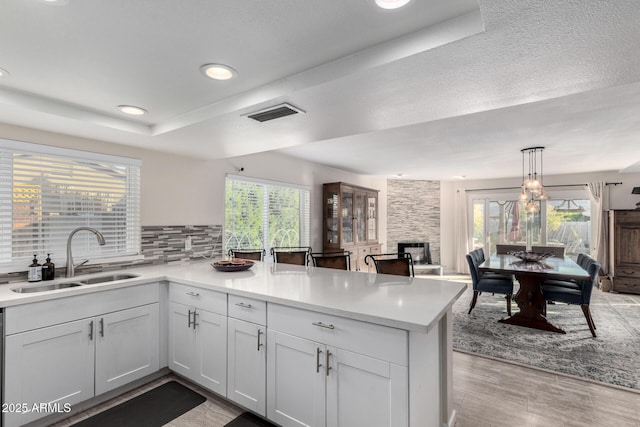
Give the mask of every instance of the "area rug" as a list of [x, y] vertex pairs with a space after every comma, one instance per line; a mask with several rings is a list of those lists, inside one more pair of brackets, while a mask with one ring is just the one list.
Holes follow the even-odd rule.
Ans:
[[[547, 307], [547, 317], [549, 321], [565, 330], [567, 334], [561, 334], [499, 323], [498, 320], [507, 316], [504, 296], [483, 293], [479, 296], [477, 304], [471, 314], [467, 314], [472, 295], [471, 283], [468, 288], [453, 307], [453, 348], [457, 351], [504, 360], [611, 385], [623, 387], [640, 392], [640, 363], [638, 359], [640, 352], [640, 296], [608, 293], [594, 289], [590, 306], [596, 327], [597, 338], [592, 337], [580, 307], [558, 303]], [[519, 310], [514, 302], [512, 309]]]
[[275, 427], [277, 426], [264, 419], [249, 412], [244, 412], [233, 420], [225, 425], [224, 427]]
[[160, 427], [206, 401], [205, 397], [174, 381], [171, 381], [114, 407], [74, 424], [73, 427]]

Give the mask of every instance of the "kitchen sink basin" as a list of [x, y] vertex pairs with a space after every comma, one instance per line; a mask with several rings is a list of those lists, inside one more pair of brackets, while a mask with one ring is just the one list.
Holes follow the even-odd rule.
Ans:
[[26, 286], [12, 289], [13, 292], [22, 293], [29, 293], [50, 291], [54, 290], [81, 286], [81, 284], [76, 282], [67, 282], [63, 283], [58, 283], [46, 284], [35, 286]]
[[138, 277], [138, 275], [125, 273], [116, 273], [112, 274], [94, 277], [81, 280], [77, 281], [81, 284], [86, 285], [103, 283], [116, 281], [129, 279]]

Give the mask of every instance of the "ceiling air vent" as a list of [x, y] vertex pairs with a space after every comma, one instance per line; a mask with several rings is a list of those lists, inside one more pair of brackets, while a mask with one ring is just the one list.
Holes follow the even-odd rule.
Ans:
[[250, 118], [260, 122], [263, 122], [299, 113], [304, 113], [304, 111], [289, 104], [285, 103], [277, 105], [246, 115]]

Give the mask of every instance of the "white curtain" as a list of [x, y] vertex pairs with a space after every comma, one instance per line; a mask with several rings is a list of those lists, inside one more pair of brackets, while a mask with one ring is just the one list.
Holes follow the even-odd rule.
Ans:
[[468, 264], [465, 257], [469, 250], [468, 217], [468, 210], [466, 192], [463, 190], [458, 190], [454, 202], [454, 217], [455, 229], [454, 233], [455, 249], [455, 267], [457, 272], [469, 274]]
[[607, 214], [608, 206], [608, 197], [606, 182], [593, 182], [587, 184], [587, 189], [592, 205], [592, 217], [591, 219], [593, 234], [591, 241], [591, 256], [597, 260], [601, 265], [602, 271], [608, 273], [608, 218]]

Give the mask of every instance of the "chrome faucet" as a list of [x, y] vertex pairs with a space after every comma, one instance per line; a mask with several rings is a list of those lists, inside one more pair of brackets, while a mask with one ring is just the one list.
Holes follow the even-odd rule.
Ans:
[[71, 232], [68, 238], [67, 245], [67, 252], [66, 273], [66, 277], [74, 277], [75, 272], [75, 268], [84, 264], [89, 261], [86, 260], [74, 266], [71, 247], [72, 239], [76, 232], [83, 230], [89, 231], [95, 234], [97, 238], [100, 245], [105, 245], [105, 240], [103, 234], [99, 231], [94, 228], [90, 227], [78, 227]]

